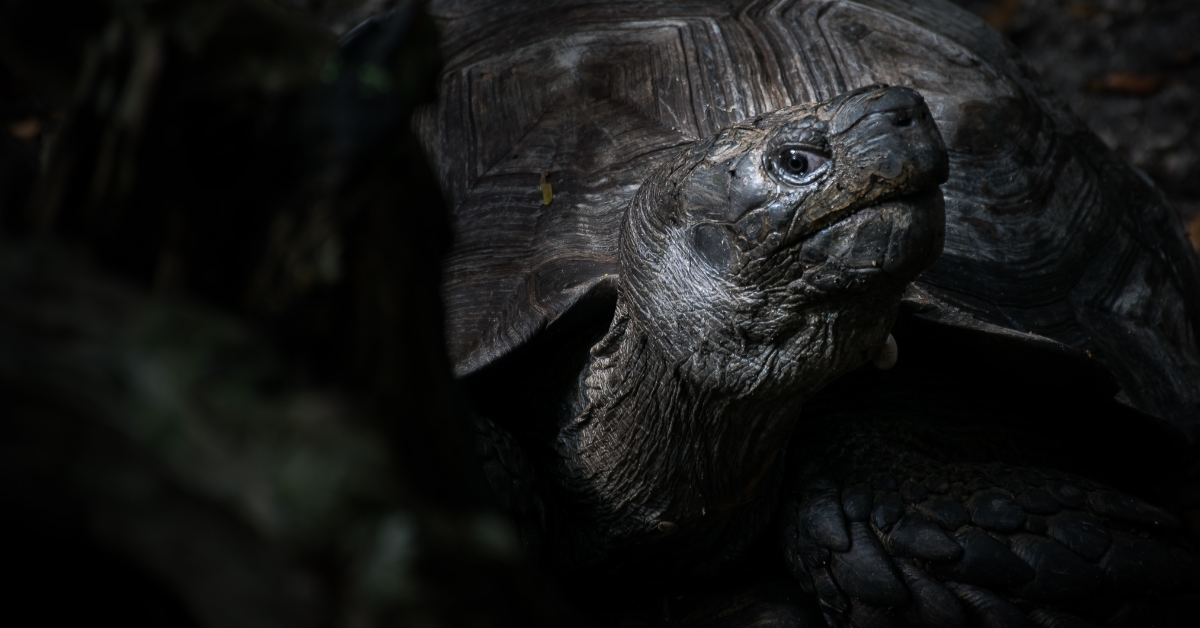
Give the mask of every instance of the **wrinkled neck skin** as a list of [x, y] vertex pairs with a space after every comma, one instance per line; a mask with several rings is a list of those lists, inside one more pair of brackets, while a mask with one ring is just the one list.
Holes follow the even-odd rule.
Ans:
[[556, 435], [554, 480], [562, 494], [558, 562], [570, 569], [604, 572], [609, 564], [640, 580], [711, 574], [748, 547], [770, 519], [777, 499], [783, 449], [799, 417], [801, 405], [827, 383], [869, 360], [886, 341], [905, 286], [941, 252], [944, 230], [943, 198], [937, 186], [947, 178], [948, 160], [932, 117], [920, 96], [909, 89], [869, 86], [818, 105], [786, 108], [735, 126], [685, 149], [649, 176], [627, 209], [619, 240], [620, 290], [615, 317], [606, 337], [596, 345], [577, 392], [575, 410]]
[[[803, 345], [815, 355], [828, 355], [834, 351], [833, 335], [852, 332], [841, 328], [837, 313], [813, 309], [790, 342], [780, 346], [755, 346], [742, 353], [733, 337], [697, 339], [695, 352], [678, 360], [679, 346], [666, 347], [671, 332], [632, 317], [623, 316], [596, 355], [584, 384], [586, 406], [580, 415], [561, 435], [574, 489], [598, 502], [596, 509], [608, 524], [626, 533], [655, 529], [661, 521], [684, 526], [701, 523], [707, 515], [725, 516], [763, 497], [757, 491], [779, 461], [778, 456], [798, 418], [801, 405], [825, 381], [824, 372], [831, 372], [824, 360], [788, 355], [791, 346]], [[780, 374], [809, 374], [803, 385], [779, 387]]]
[[592, 358], [578, 394], [579, 414], [562, 429], [556, 443], [562, 488], [568, 492], [576, 524], [590, 528], [579, 537], [606, 539], [594, 552], [627, 555], [652, 573], [658, 551], [665, 569], [684, 569], [690, 560], [717, 561], [691, 570], [719, 569], [718, 560], [749, 544], [770, 519], [775, 504], [784, 448], [804, 401], [831, 380], [869, 359], [861, 347], [878, 347], [893, 323], [902, 285], [868, 294], [855, 293], [852, 305], [837, 297], [810, 302], [786, 287], [789, 279], [803, 275], [799, 248], [746, 269], [734, 281], [687, 257], [687, 247], [662, 246], [654, 241], [672, 234], [658, 227], [648, 198], [638, 198], [622, 234], [624, 272], [616, 316], [606, 337], [592, 349]]

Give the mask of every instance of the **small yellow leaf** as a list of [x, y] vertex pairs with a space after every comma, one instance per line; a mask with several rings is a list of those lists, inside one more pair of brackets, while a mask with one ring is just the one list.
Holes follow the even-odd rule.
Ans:
[[1200, 254], [1200, 214], [1198, 214], [1191, 220], [1187, 235], [1194, 249]]
[[552, 202], [553, 196], [552, 185], [547, 181], [548, 171], [542, 171], [541, 174], [540, 186], [543, 196], [543, 204], [548, 205]]

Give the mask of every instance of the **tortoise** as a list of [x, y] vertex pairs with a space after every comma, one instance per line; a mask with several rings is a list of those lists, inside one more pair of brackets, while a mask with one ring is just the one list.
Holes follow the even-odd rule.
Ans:
[[[414, 123], [450, 205], [456, 237], [443, 277], [447, 346], [457, 379], [475, 411], [483, 468], [499, 503], [517, 519], [524, 543], [586, 608], [629, 625], [638, 595], [670, 601], [752, 580], [772, 583], [746, 594], [775, 609], [812, 601], [828, 626], [1185, 625], [1200, 598], [1194, 537], [1169, 508], [1181, 508], [1188, 447], [1200, 428], [1200, 271], [1175, 218], [1149, 180], [1111, 153], [1043, 84], [1004, 38], [971, 14], [943, 0], [697, 0], [690, 2], [505, 2], [431, 1], [445, 61], [437, 103], [417, 112]], [[723, 626], [754, 621], [726, 612]], [[798, 610], [779, 623], [814, 621]]]

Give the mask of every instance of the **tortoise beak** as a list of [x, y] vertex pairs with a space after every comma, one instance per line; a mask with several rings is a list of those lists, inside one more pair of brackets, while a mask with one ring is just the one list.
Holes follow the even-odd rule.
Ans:
[[825, 103], [818, 108], [818, 115], [828, 121], [830, 145], [836, 174], [819, 197], [808, 201], [806, 210], [797, 213], [788, 229], [786, 240], [792, 243], [847, 216], [857, 210], [905, 196], [930, 192], [947, 180], [949, 172], [948, 158], [943, 141], [926, 104], [918, 93], [908, 88], [875, 85], [848, 92]]
[[926, 190], [946, 182], [949, 174], [948, 156], [941, 136], [925, 101], [915, 90], [902, 87], [878, 86], [852, 92], [838, 104], [830, 124], [830, 134], [834, 143], [856, 148], [846, 156], [853, 157], [855, 167], [863, 168], [882, 178], [891, 180], [904, 177], [903, 187], [913, 191]]

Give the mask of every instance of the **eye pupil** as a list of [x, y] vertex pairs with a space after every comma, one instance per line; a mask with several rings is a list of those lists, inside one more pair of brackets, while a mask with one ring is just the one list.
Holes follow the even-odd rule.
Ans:
[[786, 149], [781, 156], [781, 161], [784, 168], [789, 174], [796, 175], [802, 175], [806, 173], [809, 165], [808, 160], [802, 152], [796, 149]]

